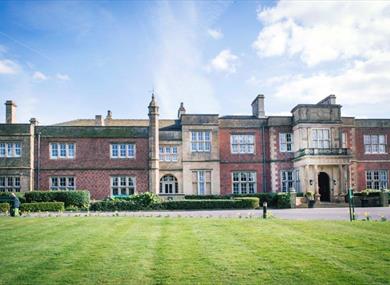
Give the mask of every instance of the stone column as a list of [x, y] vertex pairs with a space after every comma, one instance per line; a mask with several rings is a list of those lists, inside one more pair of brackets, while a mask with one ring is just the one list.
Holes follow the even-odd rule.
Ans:
[[149, 111], [148, 115], [149, 117], [149, 177], [149, 191], [158, 195], [159, 191], [159, 112], [158, 114], [159, 108], [155, 100], [154, 93], [152, 99], [148, 107]]

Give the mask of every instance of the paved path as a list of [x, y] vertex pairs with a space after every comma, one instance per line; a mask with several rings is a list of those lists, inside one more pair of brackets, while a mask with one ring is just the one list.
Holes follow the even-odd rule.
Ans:
[[[202, 211], [151, 211], [129, 212], [75, 212], [53, 213], [34, 213], [24, 215], [26, 216], [36, 216], [40, 217], [51, 216], [118, 216], [151, 217], [199, 217], [208, 218], [212, 217], [223, 218], [247, 218], [262, 217], [262, 210], [204, 210]], [[349, 220], [349, 208], [315, 208], [311, 209], [303, 208], [301, 209], [269, 209], [273, 216], [283, 219], [302, 220]], [[356, 208], [355, 210], [358, 220], [365, 219], [365, 212], [374, 220], [380, 220], [383, 216], [390, 222], [390, 207], [378, 207], [374, 208]]]

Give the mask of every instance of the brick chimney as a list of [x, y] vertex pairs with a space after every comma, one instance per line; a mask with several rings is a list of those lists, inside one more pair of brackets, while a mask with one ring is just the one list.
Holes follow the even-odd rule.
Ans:
[[6, 106], [6, 124], [12, 124], [16, 123], [16, 109], [17, 105], [11, 100], [7, 100], [5, 104]]
[[257, 117], [258, 118], [265, 118], [264, 101], [264, 95], [260, 94], [254, 100], [251, 105], [252, 105], [252, 112], [253, 116]]

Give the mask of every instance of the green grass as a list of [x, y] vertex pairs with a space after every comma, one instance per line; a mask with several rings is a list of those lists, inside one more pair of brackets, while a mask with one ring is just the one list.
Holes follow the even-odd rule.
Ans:
[[140, 218], [110, 217], [38, 218], [13, 218], [1, 217], [0, 222], [0, 284], [167, 284], [390, 284], [390, 222], [345, 222], [262, 220], [254, 219]]

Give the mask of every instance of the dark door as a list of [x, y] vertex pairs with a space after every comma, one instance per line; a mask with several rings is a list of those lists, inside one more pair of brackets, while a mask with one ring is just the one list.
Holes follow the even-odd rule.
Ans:
[[319, 194], [321, 195], [320, 197], [320, 201], [323, 201], [330, 202], [330, 180], [328, 174], [327, 174], [324, 172], [320, 172], [318, 176]]

